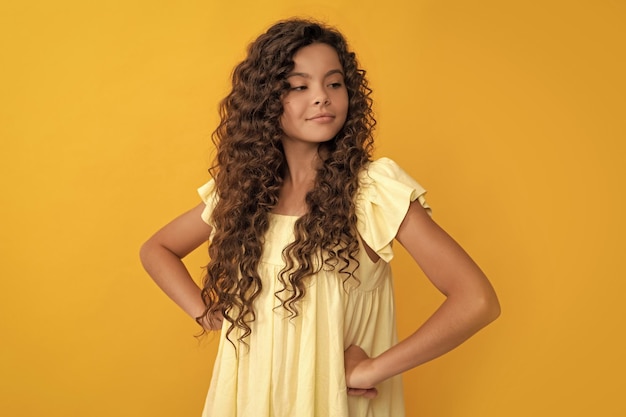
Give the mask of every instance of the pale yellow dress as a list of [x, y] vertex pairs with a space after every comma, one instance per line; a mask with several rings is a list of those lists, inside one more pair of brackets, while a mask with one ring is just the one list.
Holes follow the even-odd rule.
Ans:
[[[411, 202], [417, 199], [428, 210], [424, 197], [425, 190], [389, 158], [381, 158], [371, 163], [360, 175], [360, 188], [356, 198], [358, 229], [361, 239], [381, 257], [373, 263], [363, 249], [358, 256], [360, 266], [356, 272], [360, 285], [349, 279], [345, 286], [336, 272], [323, 270], [311, 278], [305, 298], [299, 304], [299, 316], [289, 319], [274, 294], [283, 287], [276, 277], [284, 265], [281, 250], [294, 239], [293, 227], [297, 217], [271, 214], [259, 271], [263, 282], [263, 292], [253, 305], [258, 317], [251, 323], [252, 333], [248, 340], [249, 350], [240, 345], [238, 354], [222, 332], [203, 417], [404, 417], [404, 406], [401, 379], [396, 376], [378, 385], [379, 394], [375, 399], [347, 396], [343, 352], [351, 343], [360, 346], [371, 356], [376, 356], [397, 342], [392, 276], [389, 262], [393, 256], [391, 244]], [[211, 214], [216, 202], [214, 183], [210, 181], [198, 190], [207, 205], [202, 218], [211, 225]], [[235, 331], [230, 339], [237, 340]]]

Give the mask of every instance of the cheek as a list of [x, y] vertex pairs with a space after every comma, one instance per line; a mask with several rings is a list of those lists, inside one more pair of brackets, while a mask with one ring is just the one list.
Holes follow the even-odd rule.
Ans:
[[286, 102], [283, 107], [283, 111], [279, 119], [279, 124], [282, 130], [290, 130], [293, 124], [292, 120], [293, 120], [292, 112], [290, 108]]
[[283, 101], [282, 104], [282, 115], [281, 117], [285, 115], [289, 115], [292, 111], [292, 109], [293, 105], [291, 100], [287, 100], [289, 101]]
[[343, 96], [341, 102], [341, 110], [344, 116], [345, 117], [346, 117], [348, 112], [349, 106], [349, 99], [347, 93], [347, 91]]
[[279, 127], [283, 130], [285, 129], [285, 125], [286, 121], [285, 117], [285, 113], [284, 110], [279, 119]]
[[281, 113], [280, 119], [281, 123], [285, 123], [289, 119], [290, 115], [290, 109], [287, 102], [283, 106], [282, 115]]
[[289, 106], [290, 102], [288, 101], [281, 101], [282, 111], [279, 119], [281, 124], [283, 123], [283, 121], [288, 113], [289, 111]]
[[284, 123], [288, 123], [296, 121], [301, 115], [301, 110], [298, 106], [298, 103], [291, 100], [292, 101], [287, 101], [283, 103], [283, 110], [281, 115], [281, 119]]

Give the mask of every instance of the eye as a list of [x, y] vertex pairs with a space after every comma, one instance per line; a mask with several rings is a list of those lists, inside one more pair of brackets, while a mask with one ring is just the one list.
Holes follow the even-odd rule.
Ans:
[[344, 85], [340, 82], [335, 82], [330, 84], [329, 83], [329, 87], [335, 89], [341, 88]]
[[307, 89], [307, 86], [301, 85], [299, 86], [297, 86], [291, 87], [292, 92], [293, 91], [303, 91]]

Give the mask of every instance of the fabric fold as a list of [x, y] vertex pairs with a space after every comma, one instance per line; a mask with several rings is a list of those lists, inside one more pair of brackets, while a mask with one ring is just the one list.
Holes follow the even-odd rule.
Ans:
[[392, 160], [388, 158], [381, 158], [370, 163], [367, 169], [360, 172], [360, 188], [356, 198], [357, 229], [365, 243], [379, 255], [385, 262], [389, 262], [393, 257], [392, 243], [407, 212], [411, 202], [417, 200], [430, 214], [431, 210], [424, 197], [426, 190]]

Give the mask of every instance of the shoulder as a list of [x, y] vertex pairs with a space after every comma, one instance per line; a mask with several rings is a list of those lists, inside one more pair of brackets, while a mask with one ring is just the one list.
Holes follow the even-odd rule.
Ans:
[[362, 175], [370, 173], [392, 175], [399, 171], [402, 171], [402, 168], [393, 160], [387, 157], [383, 157], [373, 160], [367, 164], [361, 172]]
[[216, 185], [214, 179], [212, 179], [197, 189], [197, 191], [204, 204], [204, 209], [200, 215], [203, 221], [213, 227], [212, 218], [212, 213], [216, 206], [218, 201]]
[[360, 175], [361, 175], [360, 179], [365, 182], [369, 180], [374, 181], [394, 180], [409, 184], [417, 184], [417, 182], [397, 163], [393, 160], [387, 157], [382, 157], [372, 161], [361, 171]]
[[[427, 190], [397, 163], [391, 159], [386, 157], [382, 157], [371, 162], [361, 171], [359, 179], [360, 183], [359, 198], [369, 199], [379, 197], [384, 194], [393, 199], [400, 198], [407, 198], [412, 201], [424, 196]], [[426, 205], [424, 200], [424, 207]]]
[[362, 239], [383, 259], [387, 262], [393, 257], [391, 244], [413, 201], [417, 201], [430, 214], [430, 209], [424, 197], [426, 190], [394, 161], [388, 158], [380, 158], [369, 163], [360, 174], [360, 182], [356, 200], [357, 229]]

